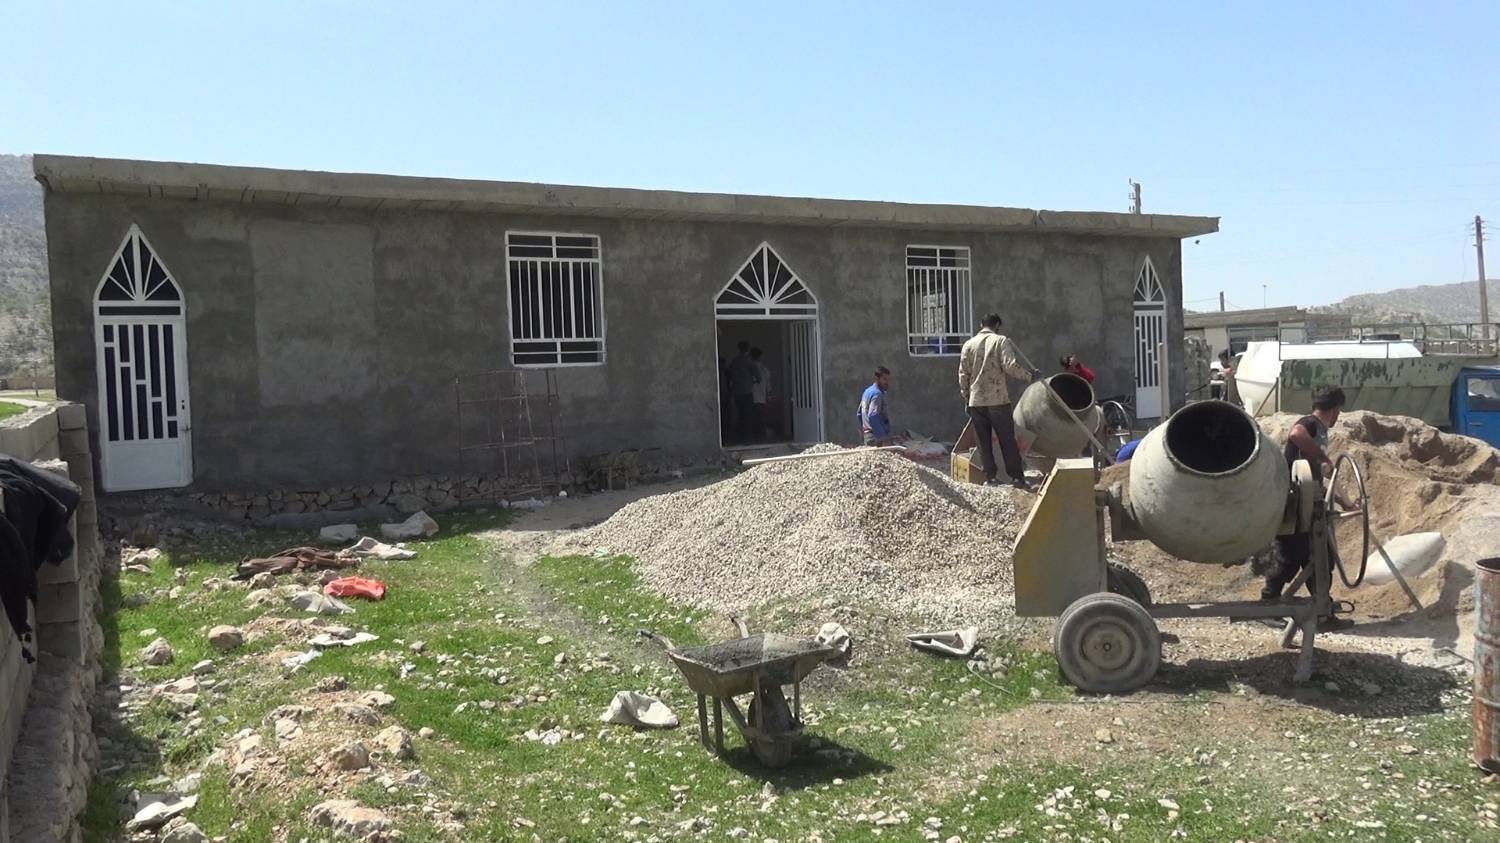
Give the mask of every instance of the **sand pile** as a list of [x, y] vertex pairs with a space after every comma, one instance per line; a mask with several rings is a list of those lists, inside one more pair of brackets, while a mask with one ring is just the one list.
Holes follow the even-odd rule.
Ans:
[[844, 601], [870, 601], [935, 620], [976, 623], [1013, 612], [1012, 543], [1026, 512], [1016, 506], [1009, 489], [957, 484], [941, 474], [887, 452], [765, 464], [710, 486], [646, 498], [626, 506], [605, 522], [567, 540], [576, 548], [635, 556], [644, 583], [676, 600], [724, 611], [745, 610], [760, 604], [796, 597], [827, 596]]

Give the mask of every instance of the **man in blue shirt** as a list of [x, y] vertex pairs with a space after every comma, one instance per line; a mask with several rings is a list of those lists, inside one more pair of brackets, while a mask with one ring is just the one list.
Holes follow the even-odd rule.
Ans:
[[863, 392], [857, 414], [860, 422], [862, 439], [865, 445], [889, 445], [893, 439], [888, 410], [887, 394], [890, 387], [890, 370], [882, 366], [875, 368], [875, 381]]

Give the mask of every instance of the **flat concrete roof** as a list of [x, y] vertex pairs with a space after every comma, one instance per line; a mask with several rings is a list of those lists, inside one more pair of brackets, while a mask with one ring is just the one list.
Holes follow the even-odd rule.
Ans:
[[1184, 328], [1197, 328], [1268, 324], [1284, 322], [1347, 322], [1350, 317], [1344, 314], [1310, 312], [1298, 306], [1284, 306], [1272, 308], [1184, 313]]
[[1010, 231], [1183, 238], [1218, 232], [1218, 217], [1041, 210], [1017, 208], [724, 194], [293, 170], [35, 154], [34, 175], [50, 193], [109, 193], [172, 199], [362, 208], [493, 212], [667, 220], [948, 230]]

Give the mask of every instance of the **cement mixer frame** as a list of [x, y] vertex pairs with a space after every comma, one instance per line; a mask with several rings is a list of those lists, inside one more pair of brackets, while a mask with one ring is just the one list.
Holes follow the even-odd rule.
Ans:
[[[1154, 604], [1144, 581], [1132, 572], [1107, 560], [1106, 518], [1113, 540], [1152, 539], [1141, 527], [1121, 486], [1099, 489], [1099, 470], [1091, 459], [1059, 459], [1042, 486], [1038, 500], [1018, 537], [1014, 554], [1016, 615], [1028, 617], [1058, 617], [1052, 643], [1064, 678], [1082, 690], [1099, 693], [1125, 693], [1142, 687], [1152, 679], [1161, 663], [1161, 637], [1155, 620], [1180, 618], [1287, 619], [1281, 646], [1290, 647], [1301, 630], [1301, 645], [1293, 679], [1301, 683], [1312, 677], [1318, 618], [1353, 610], [1352, 604], [1331, 598], [1333, 563], [1329, 551], [1332, 523], [1344, 514], [1333, 509], [1337, 476], [1329, 483], [1327, 495], [1320, 494], [1319, 483], [1307, 461], [1296, 461], [1289, 479], [1283, 462], [1280, 466], [1284, 499], [1276, 534], [1311, 533], [1311, 564], [1286, 591], [1292, 595], [1306, 578], [1311, 580], [1312, 597], [1283, 596], [1279, 599]], [[1361, 511], [1366, 511], [1362, 478], [1354, 471]], [[1280, 490], [1269, 488], [1262, 493], [1275, 496]]]

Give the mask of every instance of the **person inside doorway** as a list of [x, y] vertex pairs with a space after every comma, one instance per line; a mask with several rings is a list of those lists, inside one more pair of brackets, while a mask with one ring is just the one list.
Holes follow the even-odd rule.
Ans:
[[1029, 382], [1039, 377], [1040, 372], [1021, 363], [1021, 356], [1008, 338], [998, 333], [1003, 321], [998, 314], [990, 313], [983, 318], [981, 331], [965, 343], [961, 351], [958, 377], [959, 387], [978, 440], [978, 450], [987, 485], [998, 485], [998, 470], [993, 450], [992, 437], [998, 440], [1007, 474], [1015, 488], [1030, 490], [1030, 485], [1024, 475], [1024, 466], [1015, 437], [1013, 413], [1006, 376]]
[[[1343, 390], [1332, 386], [1320, 386], [1313, 391], [1312, 413], [1297, 420], [1290, 430], [1283, 454], [1289, 468], [1300, 458], [1308, 461], [1319, 480], [1319, 496], [1323, 494], [1322, 483], [1333, 474], [1334, 462], [1328, 454], [1329, 429], [1338, 421], [1346, 400]], [[1266, 574], [1261, 596], [1263, 600], [1274, 600], [1281, 597], [1286, 587], [1312, 560], [1312, 532], [1300, 532], [1276, 538], [1270, 570]], [[1342, 629], [1353, 625], [1351, 620], [1327, 616], [1319, 620], [1319, 630]], [[1329, 542], [1330, 572], [1334, 561], [1335, 546]], [[1350, 509], [1349, 503], [1340, 497], [1338, 503]]]
[[862, 442], [868, 446], [879, 446], [890, 445], [896, 439], [892, 433], [887, 396], [891, 385], [891, 371], [883, 366], [877, 366], [874, 371], [874, 381], [862, 394], [857, 413], [860, 425]]
[[1092, 385], [1095, 379], [1095, 373], [1081, 362], [1077, 356], [1072, 353], [1061, 358], [1060, 363], [1064, 371], [1079, 376]]
[[766, 422], [767, 416], [766, 411], [770, 388], [770, 369], [763, 361], [763, 350], [754, 346], [750, 351], [750, 357], [755, 367], [756, 379], [752, 387], [751, 422], [754, 440], [759, 441], [765, 436], [767, 427]]
[[1219, 353], [1217, 362], [1211, 366], [1210, 385], [1210, 398], [1228, 401], [1227, 383], [1233, 369], [1229, 352], [1226, 348]]
[[740, 442], [744, 443], [752, 440], [753, 422], [753, 402], [754, 388], [758, 373], [754, 362], [750, 356], [750, 343], [742, 340], [737, 345], [738, 354], [729, 362], [728, 369], [729, 390], [734, 407], [736, 419], [736, 431]]

